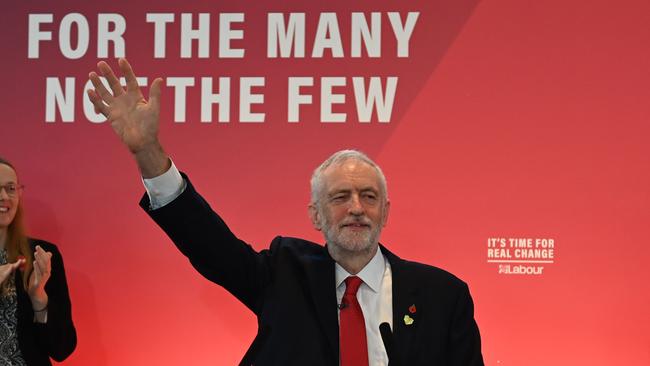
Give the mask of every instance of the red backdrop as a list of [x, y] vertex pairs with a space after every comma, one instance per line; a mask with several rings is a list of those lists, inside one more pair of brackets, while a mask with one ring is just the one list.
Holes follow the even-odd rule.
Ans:
[[[644, 0], [606, 1], [462, 1], [362, 2], [336, 1], [324, 6], [297, 1], [219, 4], [163, 1], [149, 6], [119, 0], [100, 5], [68, 0], [52, 4], [28, 1], [11, 3], [0, 15], [5, 87], [0, 89], [2, 112], [0, 154], [14, 161], [27, 188], [25, 202], [31, 234], [57, 243], [64, 255], [79, 343], [68, 365], [235, 365], [256, 333], [255, 317], [221, 288], [201, 278], [136, 204], [143, 191], [136, 167], [107, 124], [89, 122], [83, 111], [83, 87], [97, 60], [119, 57], [111, 45], [106, 57], [98, 53], [98, 14], [120, 14], [124, 19], [124, 52], [141, 77], [194, 77], [186, 95], [186, 123], [173, 122], [180, 105], [168, 80], [163, 97], [161, 139], [174, 160], [239, 236], [263, 250], [277, 233], [322, 241], [307, 219], [308, 182], [312, 169], [335, 150], [350, 147], [361, 149], [377, 160], [387, 174], [392, 210], [382, 241], [402, 257], [443, 267], [467, 281], [474, 297], [487, 365], [650, 365], [649, 275], [650, 99], [650, 3]], [[351, 77], [398, 78], [390, 121], [359, 123]], [[305, 13], [305, 58], [267, 58], [267, 13]], [[215, 106], [212, 123], [201, 123], [201, 77], [231, 77], [231, 122], [219, 124]], [[381, 13], [381, 57], [351, 56], [351, 12]], [[196, 41], [190, 58], [181, 58], [181, 13], [192, 13], [196, 28], [199, 13], [210, 13], [208, 58], [200, 58]], [[336, 14], [344, 57], [334, 57], [328, 48], [322, 57], [311, 57], [320, 16], [328, 11]], [[265, 113], [264, 123], [240, 123], [239, 77], [264, 77], [264, 86], [252, 89], [265, 98], [252, 112]], [[332, 110], [348, 115], [345, 123], [326, 123], [321, 116], [321, 77], [344, 77], [345, 85], [332, 89], [346, 98]], [[47, 123], [48, 77], [63, 85], [65, 78], [74, 78], [74, 87], [65, 94], [74, 101], [72, 122], [65, 122], [58, 108]], [[220, 13], [243, 13], [245, 19], [232, 25], [244, 38], [231, 41], [231, 47], [246, 50], [243, 58], [219, 58]], [[287, 122], [288, 77], [314, 77], [313, 86], [300, 89], [314, 98], [312, 104], [300, 106], [300, 123]], [[410, 11], [419, 13], [408, 46], [408, 57], [400, 57], [388, 12], [397, 12], [403, 22]], [[167, 25], [165, 58], [154, 58], [154, 25], [145, 21], [148, 13], [174, 13], [174, 22]], [[52, 14], [52, 19], [30, 30], [28, 20], [36, 14]], [[512, 247], [509, 239], [531, 239], [531, 250]], [[29, 58], [29, 41], [38, 42], [39, 54]], [[553, 239], [553, 247], [536, 246], [537, 239]], [[84, 19], [88, 20], [88, 49], [84, 51]], [[60, 50], [66, 44], [79, 55]], [[51, 40], [36, 40], [49, 32]]]

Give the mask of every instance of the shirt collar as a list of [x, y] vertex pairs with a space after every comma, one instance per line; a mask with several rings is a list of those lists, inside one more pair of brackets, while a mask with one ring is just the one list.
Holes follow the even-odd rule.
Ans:
[[[356, 276], [362, 279], [362, 281], [373, 291], [378, 293], [381, 289], [381, 283], [385, 269], [385, 261], [381, 250], [378, 246], [376, 253], [372, 259]], [[349, 273], [341, 266], [337, 263], [335, 263], [335, 277], [336, 289], [344, 282], [346, 278], [353, 275]]]

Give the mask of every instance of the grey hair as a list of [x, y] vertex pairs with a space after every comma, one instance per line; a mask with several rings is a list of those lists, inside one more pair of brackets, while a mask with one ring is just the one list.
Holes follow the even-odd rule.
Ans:
[[316, 204], [321, 196], [323, 188], [323, 172], [331, 166], [341, 164], [351, 159], [363, 162], [375, 169], [379, 177], [381, 188], [384, 200], [388, 200], [387, 185], [386, 179], [380, 167], [371, 159], [361, 151], [348, 149], [336, 152], [333, 154], [314, 170], [311, 179], [311, 203]]

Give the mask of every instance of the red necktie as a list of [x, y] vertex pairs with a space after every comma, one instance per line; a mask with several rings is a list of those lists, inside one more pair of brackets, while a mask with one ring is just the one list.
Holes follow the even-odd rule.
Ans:
[[357, 291], [362, 282], [360, 278], [355, 276], [351, 276], [345, 279], [346, 287], [342, 302], [344, 306], [340, 311], [340, 348], [341, 362], [340, 366], [368, 366], [368, 350], [366, 336], [365, 322], [362, 310], [356, 296]]

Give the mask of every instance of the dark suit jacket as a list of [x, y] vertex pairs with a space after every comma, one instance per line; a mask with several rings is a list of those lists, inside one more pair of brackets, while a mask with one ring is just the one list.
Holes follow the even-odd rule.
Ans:
[[[188, 181], [187, 189], [176, 199], [162, 208], [150, 211], [148, 197], [144, 196], [140, 204], [173, 241], [180, 250], [203, 276], [227, 289], [257, 315], [261, 338], [254, 365], [322, 365], [339, 366], [339, 340], [334, 262], [325, 247], [298, 238], [276, 237], [268, 249], [258, 253], [249, 245], [237, 238]], [[437, 268], [403, 260], [381, 247], [392, 268], [393, 296], [393, 358], [390, 365], [452, 365], [456, 366], [483, 365], [480, 347], [479, 331], [473, 317], [473, 304], [466, 284], [449, 273]], [[415, 321], [410, 325], [405, 324], [404, 315], [408, 315]], [[408, 309], [415, 304], [415, 313]]]
[[17, 294], [17, 332], [20, 350], [28, 366], [51, 366], [50, 358], [60, 362], [68, 357], [76, 347], [76, 334], [71, 315], [71, 306], [62, 257], [56, 246], [43, 240], [29, 239], [33, 251], [36, 245], [40, 245], [44, 250], [52, 253], [51, 264], [51, 275], [45, 286], [45, 290], [48, 295], [48, 307], [47, 324], [34, 323], [34, 314], [30, 298], [23, 286], [22, 275], [21, 271], [16, 271], [15, 278], [15, 283]]

